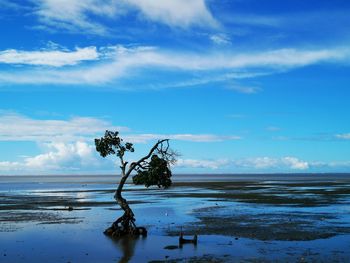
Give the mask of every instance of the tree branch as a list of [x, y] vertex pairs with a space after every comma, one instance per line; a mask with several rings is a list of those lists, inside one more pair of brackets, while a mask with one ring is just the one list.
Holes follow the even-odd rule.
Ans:
[[160, 145], [162, 145], [162, 143], [167, 142], [170, 140], [168, 139], [162, 139], [164, 140], [159, 140], [151, 149], [148, 154], [140, 159], [136, 162], [131, 163], [127, 172], [125, 175], [127, 177], [129, 176], [134, 169], [146, 160], [151, 157], [154, 151], [159, 150], [158, 147]]
[[125, 162], [123, 158], [123, 156], [119, 156], [119, 157], [121, 164], [120, 168], [121, 168], [123, 175], [124, 177], [125, 173], [125, 169], [128, 162]]

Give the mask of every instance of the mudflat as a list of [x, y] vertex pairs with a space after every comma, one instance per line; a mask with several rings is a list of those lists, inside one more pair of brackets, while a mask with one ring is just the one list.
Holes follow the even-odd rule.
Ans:
[[[2, 182], [0, 186], [0, 262], [158, 262], [280, 262], [290, 261], [345, 262], [350, 261], [350, 180], [346, 177], [323, 180], [267, 180], [262, 177], [260, 180], [214, 180], [203, 182], [193, 181], [175, 182], [171, 188], [165, 190], [156, 188], [149, 189], [128, 185], [124, 194], [135, 212], [137, 225], [147, 227], [149, 234], [146, 238], [115, 240], [111, 240], [102, 233], [121, 213], [113, 198], [115, 183], [107, 180], [88, 182], [82, 178], [71, 182]], [[194, 234], [198, 234], [198, 245], [186, 244], [181, 248], [178, 243], [178, 235], [181, 230], [189, 240]]]

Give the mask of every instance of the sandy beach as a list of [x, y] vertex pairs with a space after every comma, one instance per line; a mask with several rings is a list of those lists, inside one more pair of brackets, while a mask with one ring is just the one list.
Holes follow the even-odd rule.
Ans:
[[[287, 181], [268, 178], [258, 180], [254, 177], [229, 180], [226, 179], [202, 182], [177, 180], [170, 189], [149, 188], [127, 185], [124, 195], [129, 200], [137, 219], [137, 225], [147, 227], [149, 234], [146, 238], [113, 240], [103, 235], [103, 230], [107, 227], [121, 214], [113, 198], [114, 186], [112, 177], [98, 179], [81, 177], [72, 181], [50, 181], [50, 177], [44, 181], [28, 179], [26, 183], [18, 183], [8, 178], [2, 177], [0, 192], [0, 262], [247, 262], [348, 262], [350, 258], [350, 180], [346, 176], [332, 179], [322, 179]], [[182, 230], [188, 238], [195, 234], [199, 236], [197, 245], [185, 244], [182, 248], [178, 247], [178, 234]]]

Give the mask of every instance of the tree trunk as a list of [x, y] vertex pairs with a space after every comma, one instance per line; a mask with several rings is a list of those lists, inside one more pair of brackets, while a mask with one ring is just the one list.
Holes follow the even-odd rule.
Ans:
[[127, 178], [127, 176], [123, 175], [119, 184], [118, 188], [115, 193], [114, 197], [117, 202], [124, 212], [124, 214], [113, 223], [116, 224], [117, 227], [120, 222], [123, 231], [132, 234], [134, 231], [136, 227], [134, 222], [135, 220], [133, 211], [132, 211], [127, 202], [125, 198], [122, 197], [122, 190], [124, 185]]
[[121, 237], [126, 235], [139, 236], [139, 235], [146, 236], [147, 232], [145, 228], [141, 227], [136, 227], [134, 214], [127, 202], [125, 198], [122, 197], [122, 190], [125, 183], [128, 177], [128, 175], [123, 174], [120, 182], [114, 196], [115, 199], [124, 212], [124, 214], [120, 217], [113, 223], [111, 227], [107, 228], [104, 233], [109, 236], [116, 238]]

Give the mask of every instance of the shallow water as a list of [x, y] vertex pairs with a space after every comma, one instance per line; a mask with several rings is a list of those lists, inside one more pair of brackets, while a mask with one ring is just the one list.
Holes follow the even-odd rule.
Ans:
[[[101, 233], [121, 214], [113, 199], [114, 186], [112, 177], [104, 178], [99, 183], [95, 177], [82, 180], [75, 179], [71, 181], [50, 179], [24, 182], [0, 178], [0, 262], [146, 262], [154, 260], [163, 260], [195, 258], [202, 263], [214, 258], [224, 262], [251, 261], [297, 261], [350, 262], [350, 197], [349, 180], [342, 177], [332, 181], [313, 180], [293, 182], [266, 180], [255, 181], [233, 180], [223, 183], [179, 183], [167, 190], [127, 185], [123, 194], [130, 202], [136, 216], [138, 225], [147, 227], [149, 235], [144, 239], [112, 241]], [[199, 233], [199, 241], [197, 246], [189, 244], [177, 249], [169, 250], [163, 247], [178, 245], [178, 234], [181, 229], [187, 234]], [[72, 206], [74, 210], [68, 211], [67, 206]]]

